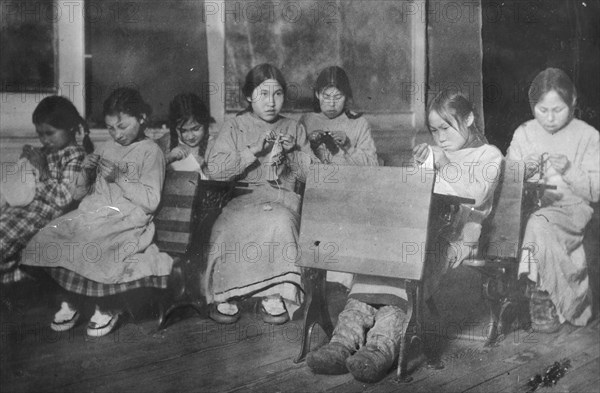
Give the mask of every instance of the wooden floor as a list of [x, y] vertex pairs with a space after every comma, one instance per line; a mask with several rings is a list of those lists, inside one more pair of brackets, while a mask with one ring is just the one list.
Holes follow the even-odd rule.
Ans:
[[[228, 326], [218, 325], [206, 317], [185, 312], [165, 330], [158, 332], [149, 307], [139, 307], [136, 322], [128, 315], [115, 332], [102, 338], [90, 338], [85, 335], [85, 321], [69, 332], [57, 333], [51, 331], [48, 325], [53, 313], [49, 296], [35, 302], [3, 297], [0, 358], [0, 391], [117, 392], [183, 391], [214, 392], [252, 391], [261, 392], [472, 392], [527, 392], [526, 382], [537, 373], [541, 373], [554, 362], [569, 358], [572, 368], [553, 388], [540, 388], [538, 392], [600, 392], [600, 326], [597, 319], [584, 328], [563, 325], [561, 331], [553, 335], [537, 334], [522, 330], [511, 333], [496, 347], [484, 348], [482, 340], [486, 329], [485, 307], [478, 295], [478, 277], [468, 269], [458, 268], [446, 285], [446, 292], [436, 299], [443, 316], [440, 325], [433, 324], [427, 314], [428, 330], [436, 332], [435, 340], [445, 366], [444, 370], [430, 370], [424, 367], [424, 358], [413, 352], [409, 365], [413, 381], [407, 384], [397, 384], [392, 371], [380, 384], [365, 384], [355, 381], [351, 375], [331, 376], [313, 375], [304, 363], [295, 364], [293, 360], [299, 351], [301, 324], [299, 320], [275, 327], [265, 324], [254, 315], [251, 304], [244, 305], [243, 316], [237, 324]], [[329, 287], [331, 312], [336, 315], [344, 304], [345, 292], [334, 285]], [[323, 343], [324, 335], [319, 331], [312, 336], [314, 341]]]

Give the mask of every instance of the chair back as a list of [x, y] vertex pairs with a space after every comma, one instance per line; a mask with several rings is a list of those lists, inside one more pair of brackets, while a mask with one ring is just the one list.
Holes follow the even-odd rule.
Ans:
[[187, 252], [195, 225], [197, 191], [200, 178], [198, 172], [172, 171], [168, 171], [165, 178], [160, 206], [154, 218], [156, 230], [156, 243], [160, 250], [168, 253], [184, 255]]
[[504, 160], [502, 166], [499, 183], [495, 192], [492, 212], [485, 222], [482, 237], [483, 244], [481, 248], [482, 255], [488, 259], [514, 259], [519, 258], [520, 254], [523, 225], [525, 219], [524, 214], [525, 209], [524, 202], [524, 163]]

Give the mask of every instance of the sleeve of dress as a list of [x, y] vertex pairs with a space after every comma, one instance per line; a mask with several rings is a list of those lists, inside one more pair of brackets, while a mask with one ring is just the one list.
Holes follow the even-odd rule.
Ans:
[[242, 174], [248, 167], [257, 160], [253, 153], [249, 150], [247, 146], [238, 146], [238, 129], [234, 120], [230, 120], [224, 125], [215, 142], [208, 154], [207, 171], [208, 177], [215, 180], [231, 180]]
[[36, 187], [36, 196], [45, 201], [62, 209], [74, 201], [74, 184], [79, 175], [82, 171], [82, 163], [85, 156], [84, 152], [79, 149], [70, 149], [65, 151], [65, 156], [62, 160], [65, 164], [58, 178], [51, 177], [42, 182], [39, 182]]
[[507, 152], [507, 160], [514, 161], [521, 161], [525, 158], [524, 148], [525, 144], [524, 131], [522, 126], [516, 129]]
[[[488, 146], [481, 154], [478, 159], [472, 162], [456, 163], [451, 163], [450, 168], [453, 166], [460, 167], [460, 172], [458, 176], [454, 176], [450, 179], [446, 179], [450, 187], [460, 196], [474, 199], [476, 202], [474, 206], [477, 207], [481, 205], [492, 196], [498, 182], [503, 158], [501, 152], [496, 148], [492, 146]], [[445, 174], [450, 172], [443, 169], [439, 172], [443, 180]]]
[[575, 166], [571, 161], [571, 167], [567, 169], [563, 176], [564, 181], [568, 184], [575, 194], [590, 202], [595, 202], [599, 201], [600, 187], [599, 183], [600, 179], [600, 164], [598, 158], [600, 154], [600, 144], [598, 131], [596, 131], [591, 136], [586, 143], [579, 144], [584, 150], [581, 162], [581, 166]]
[[151, 148], [148, 148], [143, 154], [143, 158], [139, 164], [139, 169], [130, 167], [127, 168], [127, 173], [119, 183], [119, 185], [122, 189], [124, 198], [143, 209], [146, 213], [151, 214], [156, 210], [159, 204], [165, 175], [165, 161], [164, 156], [159, 147], [152, 142]]
[[370, 124], [362, 117], [356, 120], [360, 122], [356, 143], [349, 148], [344, 155], [344, 157], [348, 165], [371, 166], [378, 166], [378, 160], [374, 141], [372, 137]]

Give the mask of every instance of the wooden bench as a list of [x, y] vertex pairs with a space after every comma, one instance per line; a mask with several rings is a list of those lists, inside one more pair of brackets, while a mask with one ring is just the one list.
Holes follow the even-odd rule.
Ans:
[[407, 381], [411, 379], [407, 374], [408, 348], [415, 340], [423, 343], [422, 298], [422, 282], [430, 232], [431, 214], [438, 214], [446, 209], [431, 209], [433, 198], [448, 204], [475, 202], [458, 197], [432, 195], [434, 175], [414, 168], [374, 167], [349, 167], [318, 166], [307, 180], [301, 221], [300, 242], [301, 257], [298, 264], [304, 268], [305, 288], [304, 331], [300, 352], [295, 361], [302, 362], [310, 349], [310, 337], [316, 324], [320, 325], [329, 337], [334, 332], [325, 297], [325, 277], [328, 270], [404, 279], [408, 298], [407, 318], [409, 322], [404, 328], [400, 345], [397, 374], [400, 380]]
[[210, 239], [210, 234], [213, 224], [228, 201], [232, 192], [235, 187], [246, 186], [244, 183], [201, 180], [197, 172], [167, 171], [160, 205], [154, 219], [156, 230], [155, 241], [160, 250], [169, 254], [174, 258], [173, 270], [168, 285], [168, 295], [159, 308], [159, 329], [166, 327], [169, 318], [176, 309], [190, 307], [200, 314], [205, 303], [200, 290], [200, 276], [204, 269], [204, 250]]

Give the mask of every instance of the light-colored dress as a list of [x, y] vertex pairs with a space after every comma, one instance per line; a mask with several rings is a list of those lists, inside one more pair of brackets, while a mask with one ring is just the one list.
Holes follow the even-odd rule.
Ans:
[[[273, 124], [265, 122], [249, 111], [236, 116], [225, 123], [208, 155], [208, 176], [215, 180], [238, 180], [249, 183], [249, 187], [235, 192], [233, 198], [223, 210], [213, 227], [207, 254], [207, 269], [202, 281], [202, 288], [208, 302], [221, 302], [240, 296], [280, 294], [283, 298], [292, 302], [298, 302], [296, 285], [300, 285], [300, 269], [296, 266], [299, 223], [300, 197], [294, 191], [294, 185], [298, 177], [297, 164], [310, 156], [305, 130], [297, 121], [280, 116]], [[276, 168], [269, 164], [269, 154], [256, 158], [247, 146], [255, 143], [268, 130], [273, 130], [277, 134], [292, 135], [296, 141], [296, 147], [285, 155], [287, 159], [282, 166]], [[274, 174], [279, 176], [279, 183], [267, 181]]]
[[152, 217], [159, 204], [164, 177], [165, 163], [163, 154], [153, 141], [145, 139], [124, 147], [111, 140], [98, 153], [101, 157], [118, 165], [119, 171], [113, 183], [99, 176], [77, 209], [54, 220], [42, 229], [29, 243], [23, 253], [23, 264], [45, 267], [58, 282], [69, 291], [91, 296], [104, 296], [143, 286], [164, 287], [172, 266], [172, 258], [165, 253], [159, 252], [157, 246], [153, 244], [154, 228]]
[[[458, 267], [463, 260], [477, 256], [479, 239], [481, 234], [482, 223], [491, 212], [493, 205], [494, 193], [498, 182], [503, 156], [494, 145], [484, 144], [477, 147], [464, 148], [454, 152], [445, 152], [450, 163], [436, 173], [436, 182], [442, 182], [442, 187], [435, 188], [455, 191], [451, 194], [476, 200], [474, 205], [461, 204], [451, 224], [439, 231], [439, 228], [430, 228], [430, 235], [436, 236], [427, 253], [428, 258], [423, 275], [424, 289], [424, 299], [428, 298], [435, 293], [442, 278], [449, 266]], [[400, 279], [365, 276], [356, 276], [349, 296], [367, 303], [404, 306], [407, 298], [404, 281]]]
[[541, 155], [545, 153], [565, 155], [570, 162], [570, 166], [563, 175], [558, 174], [549, 164], [545, 165], [545, 182], [557, 186], [557, 190], [547, 190], [542, 199], [542, 208], [533, 213], [528, 221], [523, 240], [523, 249], [519, 272], [538, 284], [539, 289], [548, 291], [551, 299], [556, 307], [561, 323], [566, 320], [575, 325], [584, 326], [592, 317], [592, 304], [585, 253], [582, 242], [585, 228], [592, 216], [593, 210], [589, 204], [598, 201], [600, 191], [599, 134], [597, 130], [581, 120], [573, 119], [567, 126], [552, 135], [544, 130], [536, 120], [530, 120], [519, 127], [515, 132], [507, 155], [510, 160], [522, 160], [530, 154]]

